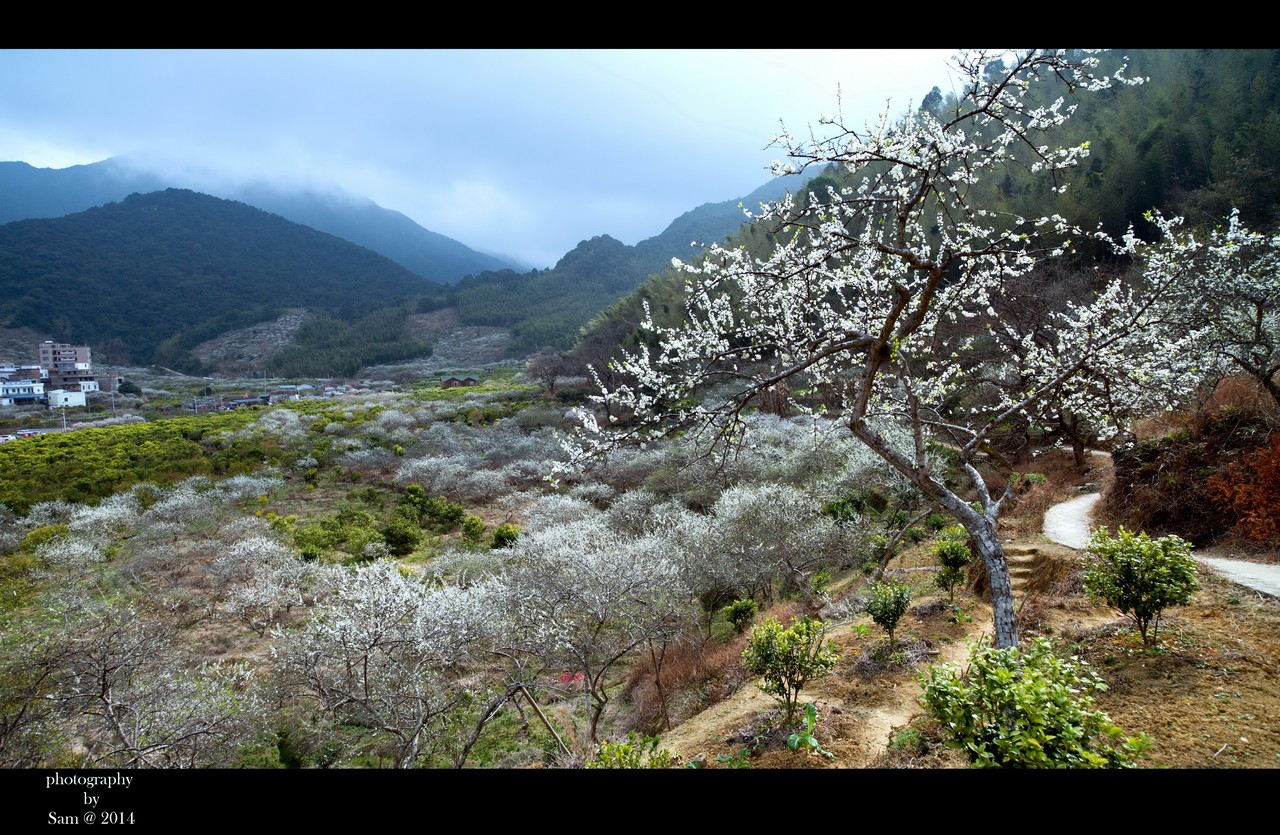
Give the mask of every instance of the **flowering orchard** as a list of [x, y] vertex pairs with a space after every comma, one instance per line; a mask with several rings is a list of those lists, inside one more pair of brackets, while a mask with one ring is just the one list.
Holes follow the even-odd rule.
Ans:
[[[1010, 490], [991, 491], [977, 464], [998, 428], [1017, 416], [1033, 417], [1045, 402], [1055, 398], [1098, 425], [1107, 425], [1121, 398], [1166, 399], [1199, 370], [1184, 361], [1197, 334], [1173, 334], [1163, 298], [1173, 281], [1153, 281], [1139, 289], [1114, 279], [1087, 302], [1066, 305], [1052, 315], [1051, 333], [1023, 331], [996, 316], [992, 303], [1044, 259], [1060, 255], [1081, 232], [1060, 216], [1029, 218], [993, 211], [981, 205], [982, 184], [1018, 167], [1063, 189], [1061, 175], [1089, 152], [1087, 146], [1055, 147], [1052, 135], [1074, 112], [1068, 96], [1142, 81], [1098, 72], [1099, 58], [1075, 51], [1032, 50], [1023, 52], [965, 52], [953, 62], [963, 87], [954, 111], [943, 119], [921, 111], [854, 130], [839, 115], [821, 118], [829, 137], [801, 139], [785, 131], [774, 140], [792, 161], [775, 163], [775, 173], [791, 173], [813, 165], [837, 166], [846, 185], [824, 196], [765, 205], [755, 219], [773, 234], [777, 246], [761, 258], [741, 248], [710, 247], [696, 264], [675, 264], [686, 273], [687, 314], [681, 323], [665, 328], [648, 316], [643, 326], [656, 336], [656, 349], [642, 345], [615, 364], [631, 381], [603, 390], [596, 402], [609, 416], [630, 413], [638, 418], [623, 432], [604, 432], [588, 419], [574, 449], [580, 459], [601, 455], [624, 438], [641, 441], [691, 425], [710, 452], [732, 451], [746, 442], [744, 411], [781, 388], [834, 390], [842, 394], [840, 417], [854, 436], [969, 529], [990, 576], [997, 644], [1016, 646], [1017, 636], [1006, 561], [995, 527]], [[971, 506], [944, 478], [929, 446], [938, 440], [954, 448], [979, 500]], [[730, 394], [720, 399], [697, 397], [711, 385]], [[1096, 384], [1103, 376], [1130, 381], [1115, 388]], [[1119, 245], [1133, 250], [1141, 245], [1132, 235]]]

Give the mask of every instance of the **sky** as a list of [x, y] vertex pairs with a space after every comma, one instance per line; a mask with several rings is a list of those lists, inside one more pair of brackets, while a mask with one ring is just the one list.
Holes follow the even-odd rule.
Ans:
[[786, 155], [769, 143], [784, 122], [793, 134], [807, 134], [822, 115], [840, 112], [851, 127], [914, 107], [933, 86], [950, 90], [947, 50], [0, 50], [0, 161], [22, 161], [38, 167], [59, 168], [117, 157], [176, 175], [274, 181], [353, 192], [477, 250], [514, 259], [523, 267], [549, 267], [581, 241], [605, 233], [629, 245], [658, 234], [676, 217], [704, 203], [738, 199], [770, 180], [769, 163]]

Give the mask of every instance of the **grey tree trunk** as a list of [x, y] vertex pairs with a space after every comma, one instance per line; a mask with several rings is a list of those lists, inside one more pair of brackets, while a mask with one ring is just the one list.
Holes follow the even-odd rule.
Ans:
[[1012, 591], [1006, 556], [993, 527], [983, 519], [981, 523], [968, 529], [973, 538], [987, 571], [993, 609], [996, 644], [998, 648], [1014, 647], [1018, 645], [1016, 614], [1013, 604]]

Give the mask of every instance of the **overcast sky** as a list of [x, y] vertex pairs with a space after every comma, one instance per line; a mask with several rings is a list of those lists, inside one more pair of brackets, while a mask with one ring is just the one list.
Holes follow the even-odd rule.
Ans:
[[120, 156], [171, 166], [190, 166], [239, 178], [277, 178], [350, 190], [478, 250], [520, 259], [531, 266], [548, 267], [583, 239], [606, 233], [629, 244], [660, 233], [673, 218], [701, 204], [739, 198], [769, 180], [767, 165], [782, 153], [767, 146], [782, 120], [796, 133], [836, 110], [838, 90], [846, 120], [859, 125], [887, 109], [895, 114], [918, 102], [934, 85], [949, 90], [948, 50], [706, 50], [216, 51], [0, 50], [0, 160], [57, 168]]

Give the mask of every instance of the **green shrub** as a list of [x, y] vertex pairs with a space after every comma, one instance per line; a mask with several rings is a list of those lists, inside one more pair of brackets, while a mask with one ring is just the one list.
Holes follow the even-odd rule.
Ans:
[[954, 602], [954, 588], [965, 579], [965, 568], [973, 559], [971, 551], [965, 541], [948, 538], [946, 539], [936, 539], [932, 546], [934, 553], [938, 558], [942, 568], [935, 576], [937, 586], [948, 593], [949, 599]]
[[510, 523], [505, 523], [498, 526], [494, 532], [492, 542], [492, 547], [496, 549], [501, 548], [510, 547], [514, 545], [518, 539], [520, 529], [517, 525]]
[[969, 533], [962, 525], [956, 524], [941, 527], [935, 534], [935, 541], [952, 540], [966, 543], [969, 538]]
[[1105, 527], [1098, 529], [1088, 544], [1090, 563], [1085, 573], [1084, 588], [1088, 594], [1129, 615], [1139, 628], [1144, 644], [1154, 643], [1161, 614], [1166, 607], [1190, 604], [1198, 587], [1196, 578], [1197, 566], [1189, 543], [1176, 536], [1167, 536], [1153, 541], [1144, 533], [1133, 534], [1121, 526], [1114, 538]]
[[926, 524], [930, 530], [937, 532], [951, 524], [951, 517], [945, 514], [937, 513], [932, 513], [926, 519]]
[[486, 529], [484, 521], [481, 517], [473, 515], [465, 515], [461, 523], [461, 534], [464, 541], [471, 546], [478, 546], [483, 539]]
[[748, 672], [761, 678], [758, 686], [766, 693], [780, 700], [785, 708], [785, 718], [788, 722], [794, 717], [799, 693], [806, 682], [832, 671], [839, 657], [835, 642], [823, 642], [825, 628], [823, 623], [808, 616], [793, 619], [790, 628], [783, 628], [775, 618], [770, 618], [763, 624], [753, 628], [751, 640], [743, 654], [744, 665]]
[[954, 665], [935, 666], [919, 678], [924, 690], [920, 700], [929, 716], [938, 723], [949, 746], [966, 751], [973, 767], [1052, 768], [1132, 767], [1150, 743], [1144, 735], [1128, 739], [1106, 714], [1095, 709], [1091, 693], [1107, 689], [1101, 679], [1082, 661], [1056, 657], [1047, 639], [1040, 638], [1021, 648], [996, 649], [985, 643], [972, 646], [966, 670], [959, 673]]
[[870, 596], [864, 606], [865, 611], [877, 625], [886, 630], [891, 644], [894, 639], [894, 631], [897, 624], [908, 608], [912, 596], [910, 587], [900, 580], [892, 579], [887, 581], [871, 583]]
[[813, 596], [818, 597], [823, 597], [828, 594], [832, 578], [829, 571], [821, 568], [810, 577], [810, 590]]
[[418, 529], [402, 521], [397, 520], [389, 523], [381, 529], [382, 537], [385, 542], [390, 553], [395, 556], [406, 556], [412, 553], [419, 543], [422, 535]]
[[412, 508], [417, 514], [422, 526], [429, 528], [438, 533], [448, 533], [458, 527], [466, 516], [465, 509], [459, 504], [451, 502], [442, 497], [429, 496], [419, 484], [411, 484], [406, 487], [405, 492], [400, 501], [401, 506]]
[[726, 619], [734, 628], [736, 634], [742, 634], [758, 613], [758, 605], [755, 600], [749, 598], [735, 600], [720, 610]]
[[56, 523], [38, 527], [27, 533], [19, 546], [19, 550], [24, 553], [34, 553], [41, 546], [69, 536], [69, 526], [61, 523]]
[[600, 744], [594, 756], [585, 763], [585, 768], [610, 769], [673, 768], [678, 766], [677, 757], [667, 749], [659, 750], [660, 738], [656, 736], [638, 738], [636, 732], [631, 732], [626, 741], [620, 742], [605, 741]]

